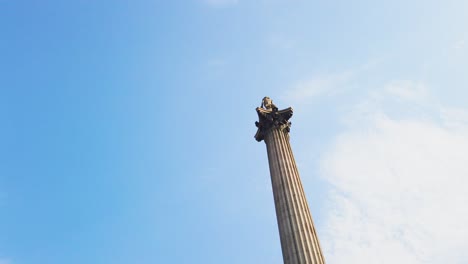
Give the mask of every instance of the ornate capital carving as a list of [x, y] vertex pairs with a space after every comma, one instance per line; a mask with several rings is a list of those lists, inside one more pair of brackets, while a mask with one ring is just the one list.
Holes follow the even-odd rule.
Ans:
[[263, 140], [266, 134], [272, 129], [280, 129], [286, 132], [290, 132], [291, 123], [289, 120], [293, 114], [293, 109], [290, 107], [282, 110], [278, 110], [278, 108], [274, 105], [272, 101], [269, 97], [263, 98], [261, 107], [257, 107], [256, 109], [259, 119], [255, 124], [258, 129], [255, 135], [255, 139], [259, 142]]

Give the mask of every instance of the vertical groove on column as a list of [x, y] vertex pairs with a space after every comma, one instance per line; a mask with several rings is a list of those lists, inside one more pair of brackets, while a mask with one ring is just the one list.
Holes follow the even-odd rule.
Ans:
[[[311, 235], [313, 250], [314, 254], [313, 255], [315, 263], [322, 263], [319, 258], [321, 258], [317, 255], [319, 251], [320, 253], [320, 248], [316, 237], [315, 228], [313, 222], [308, 205], [306, 200], [305, 193], [303, 197], [305, 203], [307, 204], [306, 210], [309, 222], [309, 230], [310, 230], [309, 234]], [[302, 188], [302, 183], [301, 185], [301, 190]]]
[[305, 198], [304, 193], [301, 187], [301, 182], [299, 176], [298, 170], [294, 165], [294, 158], [290, 151], [290, 145], [288, 135], [289, 134], [283, 133], [283, 143], [285, 147], [284, 151], [288, 158], [288, 167], [290, 171], [291, 179], [294, 183], [294, 191], [297, 195], [298, 211], [298, 215], [300, 216], [301, 224], [301, 230], [304, 235], [304, 241], [303, 241], [305, 249], [304, 253], [306, 261], [305, 263], [316, 263], [313, 257], [313, 253], [312, 249], [313, 245], [313, 241], [309, 229], [310, 224], [309, 219], [303, 212], [307, 212], [307, 204], [304, 199]]
[[[280, 213], [279, 211], [284, 199], [280, 192], [275, 191], [279, 186], [278, 177], [276, 177], [277, 173], [277, 164], [272, 161], [276, 160], [276, 151], [274, 145], [274, 140], [271, 139], [272, 134], [268, 134], [265, 138], [265, 142], [267, 146], [267, 151], [269, 160], [270, 170], [272, 186], [274, 198], [276, 214], [278, 215]], [[284, 229], [284, 221], [283, 221], [277, 217], [278, 228], [280, 231]], [[285, 238], [280, 236], [282, 252], [285, 252], [286, 249], [285, 246], [286, 243]]]
[[302, 184], [300, 180], [299, 174], [295, 160], [293, 156], [292, 149], [289, 143], [288, 146], [290, 155], [292, 158], [293, 165], [295, 170], [297, 174], [297, 179], [299, 183], [299, 186], [301, 190], [303, 201], [305, 204], [305, 209], [307, 213], [307, 217], [309, 218], [309, 223], [310, 223], [309, 227], [311, 230], [312, 240], [313, 240], [312, 244], [314, 248], [313, 252], [315, 253], [314, 258], [318, 264], [323, 263], [325, 263], [322, 251], [321, 250], [320, 243], [317, 236], [314, 223], [312, 217], [309, 206], [308, 205], [304, 190]]
[[313, 233], [309, 232], [311, 231], [310, 225], [311, 227], [310, 217], [308, 217], [308, 205], [306, 201], [305, 193], [301, 187], [301, 183], [298, 171], [295, 165], [295, 161], [293, 156], [290, 150], [290, 146], [289, 141], [285, 141], [286, 148], [286, 152], [290, 159], [292, 171], [291, 176], [296, 184], [298, 196], [298, 202], [302, 212], [305, 212], [301, 216], [303, 217], [304, 231], [306, 235], [307, 252], [305, 252], [309, 258], [311, 263], [318, 263], [318, 260], [314, 253], [316, 249], [314, 243], [313, 237]]
[[272, 134], [273, 132], [276, 149], [277, 155], [278, 153], [276, 162], [279, 168], [279, 172], [278, 176], [280, 177], [282, 185], [281, 191], [285, 197], [286, 204], [286, 215], [283, 215], [284, 219], [288, 222], [290, 230], [289, 236], [292, 242], [288, 247], [290, 263], [301, 263], [299, 252], [297, 236], [299, 235], [296, 228], [297, 224], [295, 224], [294, 205], [293, 197], [291, 195], [290, 187], [289, 187], [287, 174], [285, 173], [283, 163], [284, 159], [283, 154], [284, 154], [281, 148], [281, 140], [279, 132], [277, 129], [273, 129]]
[[283, 210], [289, 211], [287, 197], [284, 191], [285, 187], [282, 179], [281, 172], [279, 168], [278, 145], [277, 147], [278, 142], [274, 132], [272, 131], [268, 134], [268, 138], [266, 142], [271, 148], [271, 157], [270, 164], [273, 165], [273, 170], [271, 170], [271, 178], [276, 182], [273, 186], [273, 190], [274, 194], [278, 196], [278, 202], [275, 201], [275, 207], [277, 215], [278, 227], [279, 227], [281, 244], [283, 255], [284, 263], [292, 263], [293, 259], [293, 255], [289, 246], [294, 243], [293, 237], [289, 235], [282, 235], [285, 234], [294, 234], [290, 224], [288, 215], [283, 214]]
[[316, 235], [315, 229], [308, 205], [289, 141], [285, 132], [280, 129], [272, 129], [265, 137], [269, 162], [278, 226], [280, 233], [281, 246], [283, 253], [284, 264], [324, 264], [323, 258]]
[[292, 176], [293, 176], [290, 165], [290, 158], [286, 150], [287, 148], [283, 130], [277, 130], [276, 132], [278, 135], [280, 146], [280, 150], [283, 160], [283, 166], [286, 171], [285, 176], [288, 183], [288, 194], [290, 195], [293, 202], [293, 207], [292, 218], [295, 228], [296, 234], [296, 244], [298, 248], [296, 248], [296, 254], [298, 254], [298, 258], [300, 261], [300, 263], [308, 263], [306, 254], [307, 249], [306, 244], [304, 244], [306, 234], [304, 231], [304, 223], [300, 208], [298, 197], [300, 195], [297, 191], [297, 187]]

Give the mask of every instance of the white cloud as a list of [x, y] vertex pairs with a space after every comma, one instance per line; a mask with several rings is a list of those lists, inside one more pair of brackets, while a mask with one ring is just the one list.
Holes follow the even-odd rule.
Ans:
[[0, 264], [11, 264], [11, 262], [7, 259], [0, 259]]
[[455, 108], [445, 108], [440, 111], [440, 112], [442, 120], [446, 123], [443, 124], [448, 127], [459, 128], [467, 127], [468, 125], [468, 111], [463, 109]]
[[393, 95], [405, 100], [413, 100], [417, 101], [423, 99], [424, 99], [428, 96], [428, 92], [426, 86], [420, 82], [416, 82], [408, 80], [396, 80], [398, 81], [393, 81], [386, 85], [385, 90], [392, 95]]
[[359, 125], [350, 126], [348, 130], [339, 135], [333, 145], [326, 153], [321, 161], [321, 174], [332, 186], [329, 197], [325, 231], [321, 238], [328, 262], [337, 264], [370, 263], [400, 263], [417, 264], [468, 263], [468, 253], [466, 249], [468, 245], [468, 216], [468, 154], [468, 113], [462, 109], [434, 109], [439, 115], [432, 118], [404, 117], [395, 117], [380, 105], [391, 96], [401, 99], [420, 100], [420, 98], [430, 98], [424, 85], [417, 82], [402, 81], [389, 83], [383, 91], [371, 95], [382, 100], [369, 103], [373, 99], [359, 105], [360, 110], [353, 114], [372, 113], [363, 118], [357, 118]]
[[369, 61], [368, 62], [352, 69], [332, 74], [316, 74], [309, 78], [305, 78], [304, 80], [296, 82], [287, 89], [283, 95], [283, 99], [295, 105], [299, 105], [310, 101], [311, 98], [322, 96], [331, 96], [351, 91], [356, 88], [356, 79], [365, 72], [368, 73], [368, 71], [377, 66], [381, 62], [377, 58]]
[[291, 103], [299, 104], [311, 98], [326, 94], [333, 94], [339, 92], [343, 85], [348, 82], [353, 77], [354, 73], [352, 71], [348, 71], [339, 74], [335, 74], [316, 76], [310, 79], [298, 82], [285, 92], [285, 101], [293, 102]]

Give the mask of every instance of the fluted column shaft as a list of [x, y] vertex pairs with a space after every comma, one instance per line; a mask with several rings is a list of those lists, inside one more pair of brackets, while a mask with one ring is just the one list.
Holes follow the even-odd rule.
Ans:
[[290, 145], [288, 132], [283, 125], [269, 128], [264, 134], [264, 138], [267, 148], [268, 157], [276, 212], [284, 263], [287, 264], [323, 264], [325, 263], [313, 222], [299, 175]]

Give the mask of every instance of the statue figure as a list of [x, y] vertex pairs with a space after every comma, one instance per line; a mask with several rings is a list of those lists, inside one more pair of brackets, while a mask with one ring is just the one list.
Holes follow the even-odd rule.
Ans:
[[268, 97], [264, 97], [262, 100], [262, 102], [261, 107], [262, 107], [268, 110], [272, 109], [277, 111], [278, 109], [275, 104], [273, 104], [272, 100]]
[[284, 131], [288, 133], [290, 130], [291, 123], [289, 120], [293, 114], [293, 110], [291, 107], [281, 110], [279, 110], [269, 97], [264, 97], [262, 100], [261, 106], [256, 108], [259, 119], [255, 124], [258, 128], [257, 132], [255, 136], [256, 140], [259, 141], [265, 140], [264, 139], [265, 134], [269, 132], [272, 128], [277, 128]]

